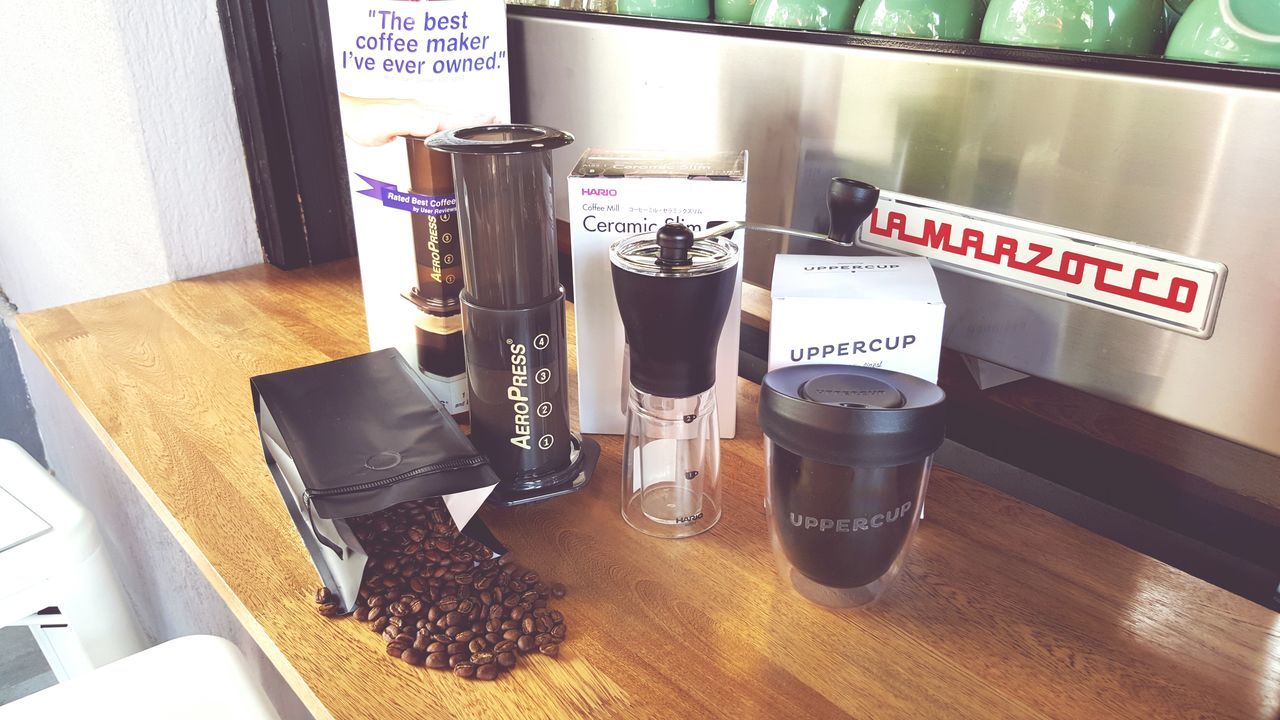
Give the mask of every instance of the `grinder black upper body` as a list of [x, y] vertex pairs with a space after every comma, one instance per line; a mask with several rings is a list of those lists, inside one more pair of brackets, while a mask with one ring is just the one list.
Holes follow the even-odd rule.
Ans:
[[654, 395], [677, 398], [695, 395], [710, 389], [715, 383], [716, 350], [737, 281], [736, 257], [707, 264], [698, 263], [707, 256], [695, 250], [693, 234], [684, 226], [674, 224], [661, 227], [651, 245], [624, 242], [611, 267], [614, 287], [629, 349], [630, 380], [634, 389]]

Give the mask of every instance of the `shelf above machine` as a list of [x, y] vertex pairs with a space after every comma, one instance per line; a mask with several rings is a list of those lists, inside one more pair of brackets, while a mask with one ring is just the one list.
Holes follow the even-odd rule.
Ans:
[[1100, 72], [1280, 90], [1280, 69], [1236, 65], [1187, 62], [1151, 56], [1140, 57], [1048, 48], [996, 45], [965, 41], [940, 40], [803, 30], [723, 23], [629, 16], [525, 5], [508, 5], [508, 15], [518, 17], [538, 17], [585, 23], [679, 31], [715, 35], [726, 37], [927, 54]]

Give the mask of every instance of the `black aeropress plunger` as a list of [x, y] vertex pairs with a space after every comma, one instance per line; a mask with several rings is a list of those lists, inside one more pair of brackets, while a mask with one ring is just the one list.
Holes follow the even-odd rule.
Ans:
[[460, 228], [464, 289], [461, 295], [464, 339], [473, 443], [488, 459], [501, 480], [490, 500], [509, 507], [577, 491], [587, 484], [600, 451], [595, 442], [572, 435], [569, 428], [567, 351], [564, 288], [559, 283], [553, 202], [551, 150], [572, 143], [573, 136], [555, 129], [530, 125], [486, 125], [444, 132], [428, 141], [429, 147], [451, 154]]

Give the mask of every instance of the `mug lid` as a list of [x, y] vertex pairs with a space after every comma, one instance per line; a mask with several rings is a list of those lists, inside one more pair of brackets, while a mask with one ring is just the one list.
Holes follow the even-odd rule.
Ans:
[[875, 368], [822, 364], [781, 367], [766, 374], [761, 383], [759, 419], [763, 431], [774, 443], [796, 454], [830, 464], [859, 467], [886, 467], [921, 461], [939, 448], [945, 434], [944, 391], [935, 384], [907, 374]]

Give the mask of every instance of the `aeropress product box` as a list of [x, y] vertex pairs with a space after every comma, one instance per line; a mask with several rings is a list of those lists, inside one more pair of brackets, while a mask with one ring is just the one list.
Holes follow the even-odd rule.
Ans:
[[858, 257], [787, 255], [776, 255], [773, 279], [768, 370], [791, 365], [821, 363], [875, 367], [909, 374], [936, 383], [945, 307], [929, 260], [910, 257]]
[[426, 4], [392, 0], [342, 0], [328, 3], [335, 73], [369, 337], [371, 349], [397, 348], [454, 415], [468, 410], [459, 298], [463, 283], [451, 162], [449, 156], [426, 147], [424, 139], [446, 128], [507, 121], [510, 114], [505, 4], [502, 0], [434, 0]]
[[440, 497], [456, 527], [500, 556], [505, 550], [475, 514], [499, 481], [485, 457], [479, 454], [423, 380], [393, 348], [339, 360], [251, 378], [251, 389], [266, 463], [324, 585], [337, 594], [344, 612], [354, 611], [368, 556], [347, 519], [384, 510], [403, 502]]
[[[634, 235], [655, 232], [665, 224], [682, 223], [697, 234], [719, 223], [746, 219], [747, 151], [688, 155], [635, 151], [618, 151], [590, 148], [584, 153], [568, 179], [574, 291], [580, 427], [583, 433], [622, 434], [626, 431], [625, 413], [627, 389], [624, 332], [613, 288], [609, 248], [614, 241]], [[739, 262], [733, 298], [718, 342], [716, 371], [717, 407], [721, 437], [732, 438], [736, 430], [736, 384], [738, 364], [742, 267]], [[732, 238], [741, 248], [745, 235], [739, 231]]]

